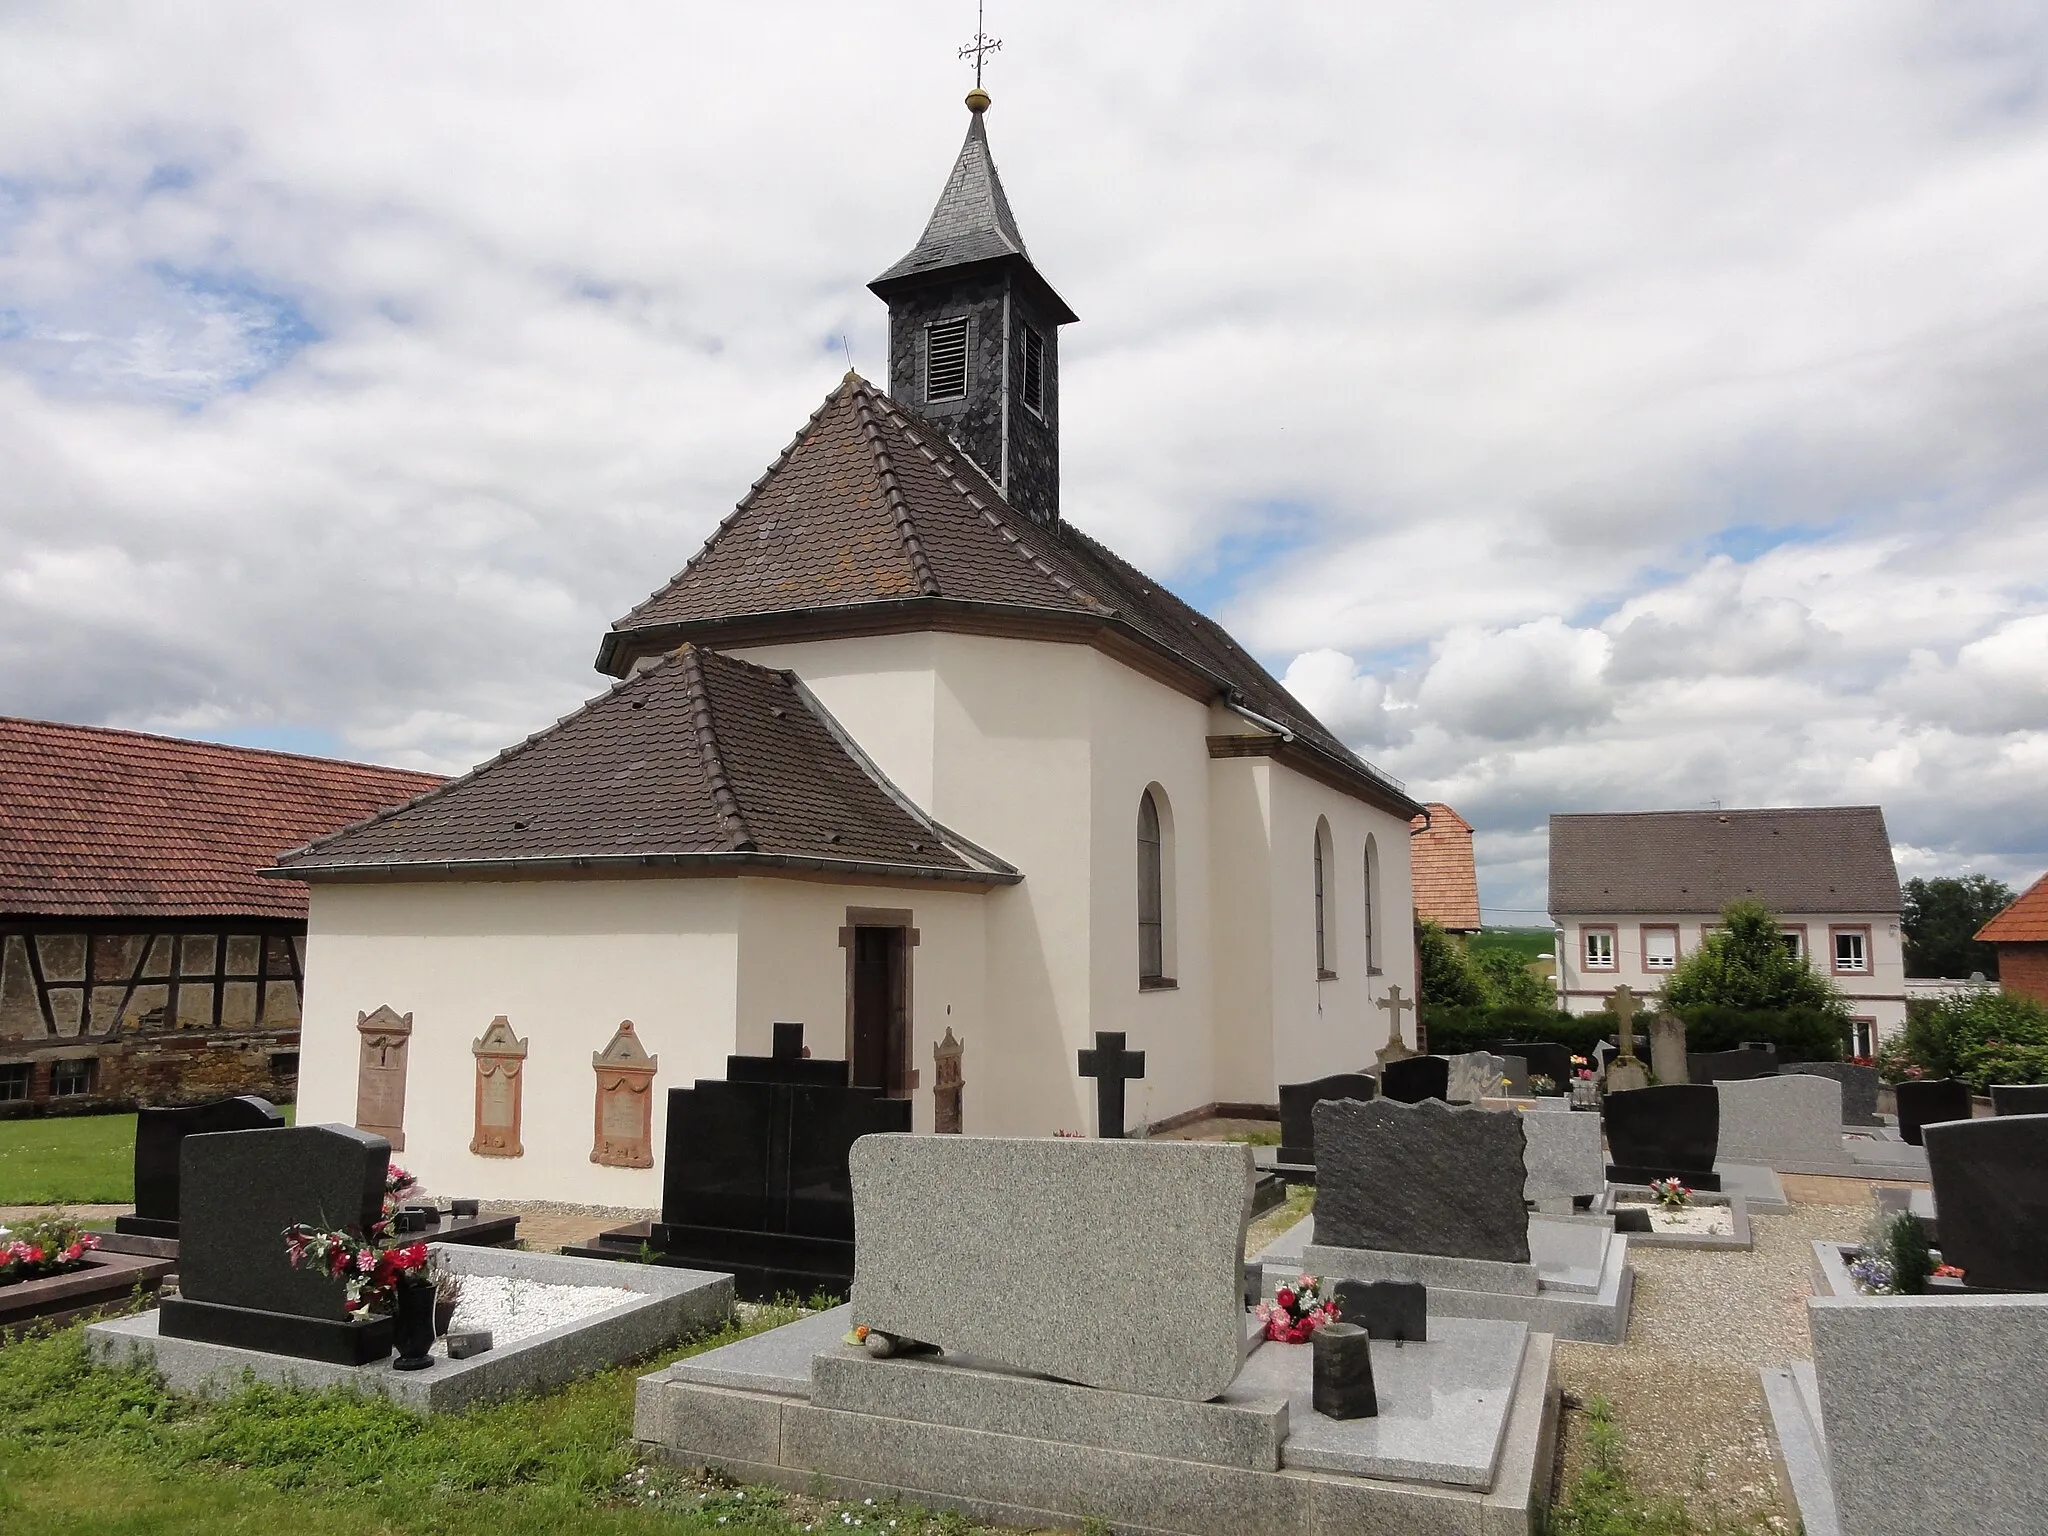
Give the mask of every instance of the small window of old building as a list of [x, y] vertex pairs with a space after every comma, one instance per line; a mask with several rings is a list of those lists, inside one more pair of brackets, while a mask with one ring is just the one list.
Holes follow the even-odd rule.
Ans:
[[25, 1101], [30, 1097], [33, 1070], [31, 1062], [0, 1064], [0, 1102]]
[[1678, 933], [1674, 927], [1644, 927], [1642, 934], [1644, 969], [1651, 971], [1667, 971], [1675, 969], [1678, 956]]
[[51, 1076], [51, 1093], [53, 1097], [83, 1096], [93, 1093], [96, 1082], [97, 1059], [92, 1058], [58, 1060], [52, 1063]]
[[1615, 968], [1615, 934], [1611, 928], [1588, 928], [1583, 932], [1584, 955], [1584, 967], [1590, 970], [1611, 970]]
[[1140, 984], [1162, 982], [1167, 976], [1165, 957], [1165, 861], [1164, 836], [1159, 808], [1154, 792], [1148, 789], [1141, 797], [1138, 820], [1138, 913]]
[[1023, 403], [1035, 414], [1042, 416], [1044, 412], [1044, 346], [1042, 337], [1037, 331], [1027, 327], [1023, 334]]
[[964, 399], [967, 392], [969, 322], [966, 317], [935, 322], [926, 330], [926, 401], [939, 402]]
[[1837, 972], [1859, 974], [1868, 971], [1868, 963], [1865, 931], [1861, 929], [1841, 929], [1834, 933], [1834, 967]]

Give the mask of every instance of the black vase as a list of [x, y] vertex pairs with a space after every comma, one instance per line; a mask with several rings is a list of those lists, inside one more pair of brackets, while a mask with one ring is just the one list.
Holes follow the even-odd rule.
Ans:
[[435, 1340], [435, 1314], [436, 1288], [431, 1282], [408, 1282], [401, 1280], [396, 1287], [394, 1343], [397, 1355], [393, 1369], [411, 1371], [429, 1368], [435, 1364], [430, 1352]]
[[1364, 1327], [1339, 1322], [1321, 1325], [1311, 1336], [1312, 1357], [1312, 1408], [1317, 1414], [1336, 1419], [1352, 1419], [1377, 1416], [1377, 1402], [1370, 1355], [1370, 1335]]

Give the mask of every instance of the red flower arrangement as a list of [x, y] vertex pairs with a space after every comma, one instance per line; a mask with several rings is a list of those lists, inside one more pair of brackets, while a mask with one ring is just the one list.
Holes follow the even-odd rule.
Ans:
[[0, 1229], [0, 1286], [67, 1272], [85, 1266], [88, 1254], [98, 1247], [98, 1238], [69, 1217], [60, 1213], [24, 1225], [11, 1233]]
[[284, 1230], [288, 1261], [294, 1269], [313, 1270], [346, 1283], [345, 1310], [352, 1313], [365, 1310], [387, 1311], [393, 1308], [400, 1283], [426, 1283], [428, 1252], [425, 1241], [399, 1242], [390, 1234], [391, 1221], [402, 1204], [418, 1190], [417, 1180], [405, 1170], [392, 1164], [387, 1171], [381, 1219], [363, 1236], [348, 1230], [315, 1227], [301, 1222]]
[[1338, 1320], [1338, 1309], [1334, 1301], [1326, 1301], [1320, 1296], [1318, 1279], [1304, 1275], [1293, 1285], [1283, 1284], [1277, 1288], [1274, 1301], [1260, 1303], [1255, 1314], [1265, 1326], [1265, 1337], [1272, 1342], [1296, 1344], [1307, 1342], [1317, 1327]]

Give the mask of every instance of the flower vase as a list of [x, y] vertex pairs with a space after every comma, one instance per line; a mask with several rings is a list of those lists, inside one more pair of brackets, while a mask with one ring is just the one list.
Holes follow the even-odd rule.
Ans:
[[400, 1280], [395, 1289], [395, 1346], [397, 1354], [393, 1369], [413, 1371], [429, 1368], [435, 1364], [430, 1352], [435, 1340], [435, 1321], [436, 1287], [430, 1282], [411, 1282]]

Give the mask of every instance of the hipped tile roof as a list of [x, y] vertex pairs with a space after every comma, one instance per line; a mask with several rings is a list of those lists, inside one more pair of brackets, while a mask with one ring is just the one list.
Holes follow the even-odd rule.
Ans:
[[177, 917], [248, 916], [304, 919], [307, 899], [303, 884], [260, 876], [279, 851], [362, 818], [379, 807], [407, 799], [441, 782], [437, 775], [117, 730], [0, 717], [0, 916]]
[[890, 786], [793, 675], [686, 644], [559, 721], [472, 771], [411, 802], [282, 856], [281, 868], [331, 876], [370, 869], [430, 868], [455, 873], [509, 865], [762, 867], [779, 865], [991, 883], [1017, 878], [1011, 867], [940, 828]]
[[1554, 917], [1586, 913], [1711, 914], [1733, 899], [1759, 899], [1777, 913], [1898, 913], [1902, 908], [1901, 893], [1881, 808], [1874, 806], [1552, 815], [1549, 825], [1549, 911]]
[[939, 431], [851, 372], [682, 572], [616, 623], [599, 653], [599, 668], [622, 674], [634, 659], [739, 619], [907, 613], [903, 627], [914, 627], [919, 610], [972, 610], [985, 617], [1068, 619], [1118, 630], [1206, 685], [1282, 725], [1341, 771], [1370, 778], [1408, 815], [1419, 808], [1395, 782], [1355, 756], [1223, 629], [1069, 523], [1041, 523], [1012, 509], [974, 462]]
[[1410, 844], [1414, 905], [1417, 918], [1434, 920], [1446, 930], [1461, 932], [1477, 931], [1481, 925], [1473, 842], [1473, 827], [1447, 804], [1430, 802], [1427, 815], [1413, 818]]
[[2048, 942], [2048, 873], [2041, 878], [1983, 926], [1975, 937], [1984, 942], [2028, 943]]

